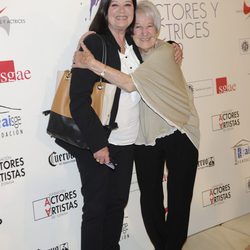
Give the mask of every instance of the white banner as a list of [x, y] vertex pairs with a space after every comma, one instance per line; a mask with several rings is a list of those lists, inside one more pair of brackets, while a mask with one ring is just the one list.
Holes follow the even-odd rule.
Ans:
[[[80, 250], [81, 209], [83, 202], [80, 190], [81, 184], [75, 160], [72, 156], [56, 145], [46, 133], [48, 117], [42, 116], [43, 111], [49, 109], [54, 95], [57, 72], [70, 68], [79, 37], [86, 31], [98, 7], [100, 0], [70, 1], [66, 0], [42, 1], [22, 0], [2, 0], [0, 4], [0, 197], [1, 201], [0, 214], [0, 232], [1, 250], [39, 250], [60, 249]], [[161, 38], [175, 41], [182, 44], [184, 53], [183, 69], [187, 82], [194, 89], [195, 103], [200, 117], [201, 133], [201, 142], [198, 169], [191, 212], [189, 235], [250, 212], [250, 118], [249, 113], [250, 101], [249, 97], [250, 89], [250, 0], [228, 0], [192, 1], [154, 0], [162, 16]], [[144, 228], [139, 207], [139, 192], [134, 172], [131, 187], [130, 199], [126, 210], [120, 244], [122, 249], [148, 250], [152, 248]], [[163, 179], [163, 186], [166, 190], [167, 177]]]

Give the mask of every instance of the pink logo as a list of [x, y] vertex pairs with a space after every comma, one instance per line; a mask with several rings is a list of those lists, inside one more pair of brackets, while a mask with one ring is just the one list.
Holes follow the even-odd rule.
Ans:
[[27, 80], [31, 78], [31, 70], [17, 71], [15, 69], [14, 61], [12, 60], [8, 60], [10, 61], [0, 61], [0, 83], [5, 83], [18, 81], [23, 80]]
[[90, 17], [91, 17], [93, 7], [96, 6], [97, 6], [97, 5], [99, 1], [100, 0], [90, 0], [90, 11], [89, 9]]
[[222, 78], [217, 78], [216, 81], [216, 86], [217, 94], [221, 94], [227, 92], [235, 91], [236, 89], [236, 84], [228, 84], [227, 79], [227, 77], [220, 77]]
[[[7, 16], [4, 16], [0, 17], [0, 27], [2, 27], [7, 33], [9, 36], [10, 30], [10, 22], [8, 17]], [[7, 8], [4, 8], [0, 10], [0, 15], [5, 9]]]
[[5, 9], [7, 8], [2, 8], [4, 9], [0, 10], [0, 15]]
[[249, 14], [250, 12], [250, 6], [247, 5], [245, 1], [244, 2], [243, 11], [245, 15]]

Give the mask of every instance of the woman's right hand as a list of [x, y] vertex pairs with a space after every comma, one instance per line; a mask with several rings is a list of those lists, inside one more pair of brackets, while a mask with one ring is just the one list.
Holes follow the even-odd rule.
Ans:
[[80, 43], [80, 45], [83, 50], [84, 51], [76, 51], [74, 55], [72, 68], [78, 68], [91, 69], [91, 67], [94, 63], [95, 62], [95, 58], [92, 53], [88, 49], [83, 42], [82, 40]]
[[[77, 68], [75, 67], [82, 68], [88, 68], [89, 65], [88, 65], [84, 63], [85, 61], [83, 60], [82, 59], [83, 57], [84, 56], [80, 53], [79, 53], [80, 48], [84, 49], [83, 48], [84, 45], [86, 47], [83, 42], [85, 38], [91, 34], [95, 34], [96, 32], [93, 31], [89, 31], [85, 33], [80, 37], [75, 54], [74, 53], [72, 68]], [[82, 60], [82, 64], [81, 61], [81, 60]]]

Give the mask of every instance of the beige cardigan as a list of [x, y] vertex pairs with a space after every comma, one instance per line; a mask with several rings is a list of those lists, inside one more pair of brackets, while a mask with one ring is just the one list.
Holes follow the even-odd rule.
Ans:
[[156, 48], [146, 56], [144, 63], [139, 66], [131, 75], [135, 85], [142, 98], [140, 105], [140, 128], [136, 144], [154, 145], [156, 139], [167, 135], [176, 128], [187, 135], [198, 150], [200, 140], [199, 123], [198, 115], [193, 102], [193, 93], [187, 85], [182, 73], [180, 66], [174, 61], [174, 48], [168, 43], [160, 43], [160, 46]]

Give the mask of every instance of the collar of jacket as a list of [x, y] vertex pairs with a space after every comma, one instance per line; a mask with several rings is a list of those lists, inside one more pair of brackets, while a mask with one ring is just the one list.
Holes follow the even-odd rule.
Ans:
[[[105, 37], [108, 42], [112, 44], [112, 47], [120, 51], [120, 47], [115, 39], [113, 35], [109, 29], [107, 29], [105, 33], [104, 35], [103, 33], [103, 37]], [[132, 35], [126, 34], [125, 37], [126, 40], [129, 45], [133, 45], [133, 49], [136, 55], [140, 62], [141, 64], [143, 61], [141, 55], [138, 48], [134, 42], [131, 36]]]

